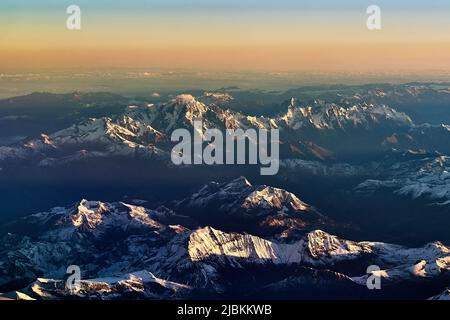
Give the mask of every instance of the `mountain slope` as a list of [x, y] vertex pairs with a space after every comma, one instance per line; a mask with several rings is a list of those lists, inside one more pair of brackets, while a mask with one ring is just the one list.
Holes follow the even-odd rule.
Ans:
[[306, 231], [316, 228], [327, 222], [331, 225], [331, 221], [321, 214], [313, 207], [303, 202], [295, 195], [285, 190], [263, 185], [253, 185], [243, 176], [230, 182], [222, 183], [212, 182], [204, 186], [189, 197], [173, 204], [175, 211], [187, 212], [192, 217], [198, 220], [201, 224], [219, 226], [223, 228], [237, 228], [241, 231], [245, 231], [263, 236], [291, 239], [296, 239]]

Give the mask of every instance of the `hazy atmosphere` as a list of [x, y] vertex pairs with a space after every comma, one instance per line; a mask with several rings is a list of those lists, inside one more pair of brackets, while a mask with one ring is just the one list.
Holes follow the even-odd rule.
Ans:
[[146, 300], [151, 314], [160, 307], [167, 316], [209, 318], [220, 314], [226, 319], [278, 315], [281, 309], [302, 314], [298, 301], [322, 300], [450, 300], [450, 1], [430, 1], [284, 0], [136, 0], [120, 1], [92, 0], [61, 1], [0, 0], [0, 300], [100, 300]]
[[138, 67], [183, 68], [214, 70], [298, 71], [303, 70], [328, 71], [390, 71], [407, 70], [411, 71], [450, 70], [450, 20], [448, 16], [449, 2], [444, 0], [428, 2], [420, 1], [378, 1], [377, 5], [383, 8], [382, 29], [372, 33], [366, 27], [366, 8], [372, 3], [368, 1], [347, 0], [338, 2], [329, 0], [309, 1], [284, 0], [278, 1], [221, 1], [193, 0], [189, 1], [135, 0], [123, 2], [78, 0], [76, 4], [82, 8], [82, 29], [77, 32], [71, 32], [66, 29], [65, 21], [67, 17], [65, 10], [72, 3], [67, 1], [51, 1], [3, 0], [0, 5], [0, 68], [5, 69], [23, 68]]

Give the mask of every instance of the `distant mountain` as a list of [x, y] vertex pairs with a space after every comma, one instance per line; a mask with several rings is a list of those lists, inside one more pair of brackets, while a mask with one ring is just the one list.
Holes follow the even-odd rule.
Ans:
[[70, 107], [74, 105], [101, 103], [108, 103], [122, 101], [126, 101], [126, 98], [117, 94], [105, 92], [75, 92], [64, 94], [59, 94], [44, 92], [35, 92], [28, 95], [9, 98], [0, 100], [0, 109], [9, 107], [13, 107], [17, 109], [26, 108], [40, 108], [42, 107], [47, 108], [51, 107], [60, 108]]
[[423, 153], [429, 152], [437, 152], [443, 154], [450, 154], [450, 144], [449, 140], [450, 132], [450, 126], [443, 124], [439, 125], [421, 124], [423, 125], [418, 125], [411, 128], [406, 131], [401, 132], [397, 131], [390, 136], [385, 138], [382, 144], [387, 147], [389, 147], [397, 150], [406, 151], [410, 150]]
[[[450, 134], [447, 126], [414, 125], [408, 116], [384, 105], [376, 105], [364, 103], [339, 105], [318, 100], [310, 105], [300, 106], [297, 100], [293, 99], [286, 113], [274, 118], [247, 116], [240, 113], [218, 107], [216, 103], [206, 104], [197, 100], [192, 95], [184, 94], [160, 105], [130, 105], [124, 113], [113, 117], [92, 118], [75, 124], [65, 129], [52, 133], [42, 132], [39, 138], [0, 148], [0, 162], [8, 161], [16, 164], [18, 159], [46, 166], [94, 157], [124, 157], [162, 159], [168, 159], [173, 145], [169, 140], [172, 131], [178, 128], [186, 128], [192, 130], [192, 124], [195, 119], [202, 119], [204, 128], [231, 129], [269, 129], [280, 128], [281, 158], [298, 158], [308, 160], [357, 160], [369, 158], [394, 148], [398, 150], [418, 150], [446, 152], [450, 150], [450, 145], [446, 142]], [[96, 96], [71, 94], [66, 98], [72, 101], [101, 100], [104, 95]], [[113, 100], [115, 96], [108, 96], [107, 101]], [[0, 163], [2, 167], [8, 166]]]
[[165, 135], [152, 128], [152, 127], [136, 121], [126, 115], [113, 120], [109, 118], [90, 119], [86, 121], [49, 135], [45, 134], [41, 134], [41, 138], [29, 141], [22, 146], [14, 147], [0, 147], [0, 160], [34, 159], [38, 161], [38, 165], [47, 166], [53, 164], [64, 163], [88, 157], [134, 156], [147, 157], [169, 157], [167, 153], [155, 146], [158, 144], [168, 143]]

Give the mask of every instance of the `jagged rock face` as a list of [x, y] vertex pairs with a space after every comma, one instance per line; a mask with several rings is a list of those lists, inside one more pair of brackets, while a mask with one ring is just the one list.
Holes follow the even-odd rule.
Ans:
[[203, 229], [198, 230], [191, 234], [189, 242], [189, 255], [193, 261], [201, 261], [211, 259], [219, 258], [236, 260], [236, 264], [240, 260], [247, 263], [268, 263], [281, 264], [298, 263], [302, 261], [303, 243], [295, 245], [278, 245], [270, 241], [250, 235], [244, 234], [233, 234], [225, 233], [208, 227]]
[[349, 241], [342, 240], [335, 236], [330, 235], [322, 231], [318, 230], [307, 235], [308, 241], [308, 248], [310, 255], [314, 258], [323, 259], [327, 258], [331, 259], [336, 258], [338, 259], [343, 256], [347, 258], [352, 258], [365, 253], [372, 253], [371, 244], [366, 245]]
[[[213, 182], [206, 185], [189, 197], [174, 204], [176, 211], [186, 211], [197, 218], [201, 225], [210, 225], [215, 223], [222, 226], [227, 223], [240, 224], [244, 231], [255, 233], [259, 235], [272, 236], [295, 239], [302, 235], [306, 231], [320, 226], [326, 221], [331, 222], [311, 206], [303, 202], [295, 195], [285, 190], [263, 185], [253, 185], [243, 177], [227, 183], [219, 183]], [[209, 210], [214, 210], [214, 215], [208, 214]]]
[[223, 262], [227, 259], [227, 263], [238, 264], [240, 260], [245, 263], [255, 263], [260, 264], [268, 263], [286, 265], [294, 264], [313, 265], [317, 266], [325, 264], [333, 264], [345, 260], [352, 260], [373, 252], [373, 246], [376, 244], [366, 243], [357, 243], [340, 239], [325, 232], [318, 230], [309, 233], [300, 240], [293, 243], [280, 243], [247, 234], [227, 233], [208, 227], [201, 229], [197, 230], [190, 235], [189, 244], [189, 255], [193, 261], [215, 260], [216, 259]]
[[311, 106], [301, 107], [297, 106], [297, 102], [293, 100], [287, 112], [281, 119], [286, 125], [294, 130], [307, 127], [318, 129], [331, 129], [348, 130], [360, 127], [368, 130], [374, 126], [383, 125], [403, 126], [408, 127], [413, 124], [412, 120], [406, 115], [384, 105], [361, 104], [357, 104], [347, 107], [339, 106], [333, 103], [328, 104], [322, 101], [315, 101]]
[[191, 292], [192, 287], [160, 279], [146, 271], [141, 271], [119, 277], [102, 278], [89, 280], [81, 280], [78, 286], [68, 287], [64, 281], [47, 279], [39, 279], [31, 285], [31, 291], [36, 295], [43, 299], [64, 299], [76, 297], [83, 299], [98, 299], [102, 300], [123, 299], [174, 299], [186, 296]]
[[[183, 200], [176, 204], [177, 206], [194, 207], [206, 207], [214, 203], [218, 210], [224, 209], [225, 210], [230, 210], [235, 204], [235, 202], [239, 202], [239, 198], [246, 194], [250, 194], [254, 188], [245, 178], [241, 177], [227, 184], [221, 184], [216, 182], [212, 182], [206, 185], [196, 192], [190, 197]], [[221, 205], [225, 206], [227, 207], [221, 207]]]
[[174, 130], [179, 128], [190, 127], [191, 129], [194, 120], [207, 118], [207, 113], [211, 113], [211, 109], [206, 105], [198, 101], [191, 95], [186, 94], [179, 96], [165, 104], [154, 106], [148, 108], [135, 110], [131, 113], [131, 117], [138, 119], [144, 123], [153, 124], [157, 125], [157, 128], [162, 132], [170, 134]]
[[247, 209], [257, 208], [259, 209], [264, 208], [277, 209], [281, 211], [286, 208], [287, 210], [306, 211], [310, 206], [299, 200], [295, 195], [284, 190], [268, 186], [258, 190], [254, 191], [245, 198], [243, 203], [240, 207]]
[[319, 276], [314, 279], [297, 279], [299, 285], [305, 282], [327, 283], [331, 278], [333, 283], [344, 280], [365, 287], [369, 276], [374, 275], [381, 278], [384, 286], [392, 288], [396, 286], [411, 283], [420, 283], [432, 281], [450, 281], [449, 275], [450, 267], [450, 249], [441, 243], [432, 243], [420, 248], [409, 248], [389, 244], [373, 242], [355, 242], [342, 239], [319, 230], [307, 234], [304, 238], [297, 242], [288, 244], [274, 242], [246, 234], [227, 233], [208, 227], [194, 232], [190, 235], [189, 246], [189, 254], [192, 260], [213, 265], [217, 271], [226, 266], [242, 269], [249, 265], [306, 266], [321, 269], [331, 269], [345, 262], [349, 270], [361, 264], [365, 268], [372, 265], [378, 265], [380, 269], [364, 276], [350, 277], [340, 273], [330, 274], [323, 278]]
[[0, 160], [29, 159], [35, 159], [39, 166], [54, 166], [92, 158], [102, 158], [118, 156], [132, 157], [137, 156], [147, 158], [163, 159], [169, 157], [168, 153], [157, 146], [165, 147], [167, 143], [167, 137], [150, 126], [135, 121], [126, 115], [116, 120], [110, 118], [92, 119], [49, 135], [43, 133], [40, 138], [32, 140], [23, 145], [15, 148], [5, 147], [0, 147]]
[[140, 231], [144, 232], [153, 231], [165, 231], [165, 226], [161, 224], [151, 217], [159, 216], [157, 212], [140, 206], [136, 206], [123, 203], [107, 203], [83, 200], [71, 208], [55, 208], [50, 211], [29, 216], [22, 224], [39, 229], [44, 228], [46, 233], [39, 236], [49, 240], [60, 241], [70, 240], [74, 237], [80, 237], [84, 238], [88, 237], [95, 238], [103, 237], [107, 233], [116, 233], [120, 232], [126, 234], [131, 232]]
[[203, 96], [199, 97], [199, 100], [206, 104], [214, 104], [222, 106], [226, 106], [227, 105], [234, 100], [234, 98], [230, 93], [224, 92], [204, 92]]
[[221, 130], [230, 129], [236, 129], [240, 128], [245, 130], [250, 128], [257, 129], [267, 129], [276, 128], [277, 126], [274, 120], [261, 117], [252, 117], [227, 109], [223, 109], [217, 105], [216, 101], [207, 104], [194, 98], [192, 95], [184, 94], [177, 97], [167, 103], [149, 108], [135, 110], [129, 115], [134, 119], [138, 119], [144, 123], [148, 123], [153, 125], [168, 136], [176, 129], [181, 128], [185, 128], [192, 131], [193, 123], [195, 120], [202, 121], [203, 129], [217, 129]]
[[279, 212], [284, 212], [289, 210], [298, 212], [312, 210], [311, 206], [299, 200], [297, 196], [285, 190], [276, 188], [269, 186], [255, 186], [243, 177], [242, 177], [227, 183], [221, 184], [213, 182], [205, 186], [195, 193], [189, 198], [177, 203], [178, 206], [195, 207], [206, 207], [214, 203], [215, 205], [219, 204], [218, 210], [228, 211], [231, 214], [237, 213], [244, 211], [249, 215], [256, 208], [258, 211], [257, 215], [265, 215], [265, 210]]
[[316, 161], [309, 161], [298, 159], [288, 159], [280, 162], [280, 172], [288, 179], [293, 176], [299, 175], [304, 173], [322, 177], [326, 176], [335, 178], [350, 177], [361, 178], [360, 182], [355, 186], [354, 190], [358, 193], [364, 193], [369, 194], [378, 191], [390, 191], [397, 195], [409, 197], [413, 199], [424, 198], [430, 205], [445, 206], [450, 205], [450, 174], [449, 157], [440, 155], [431, 154], [417, 155], [411, 151], [397, 155], [395, 154], [387, 157], [383, 160], [373, 162], [361, 165], [352, 165], [348, 163], [336, 163], [328, 164]]
[[446, 284], [448, 281], [448, 272], [450, 269], [450, 257], [446, 256], [447, 257], [439, 258], [432, 260], [422, 260], [412, 264], [407, 264], [377, 271], [372, 271], [370, 275], [365, 275], [361, 277], [353, 277], [352, 279], [357, 283], [364, 285], [366, 284], [369, 276], [375, 276], [380, 278], [385, 285], [390, 286], [411, 282], [430, 281], [438, 279]]

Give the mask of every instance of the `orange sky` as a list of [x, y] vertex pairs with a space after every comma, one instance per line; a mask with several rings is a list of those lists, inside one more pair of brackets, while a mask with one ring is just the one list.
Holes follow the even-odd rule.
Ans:
[[367, 31], [365, 6], [342, 10], [253, 10], [205, 11], [182, 8], [168, 11], [136, 10], [129, 12], [99, 8], [83, 10], [82, 31], [68, 31], [65, 27], [66, 15], [63, 8], [30, 11], [14, 8], [9, 12], [0, 12], [0, 70], [36, 68], [121, 67], [188, 68], [194, 69], [299, 71], [303, 70], [346, 71], [441, 70], [450, 70], [450, 20], [447, 13], [437, 10], [421, 15], [420, 11], [385, 10], [382, 15], [383, 29], [379, 31]]
[[419, 44], [414, 43], [388, 44], [380, 44], [361, 43], [357, 44], [323, 44], [300, 46], [224, 46], [220, 47], [206, 46], [188, 46], [165, 48], [149, 48], [129, 50], [123, 49], [79, 49], [75, 48], [51, 49], [2, 50], [0, 54], [1, 64], [4, 68], [13, 67], [31, 68], [102, 67], [144, 67], [167, 68], [183, 68], [249, 70], [281, 70], [285, 71], [310, 70], [328, 70], [333, 71], [346, 70], [355, 71], [359, 70], [364, 71], [403, 70], [450, 70], [450, 44], [433, 43]]

